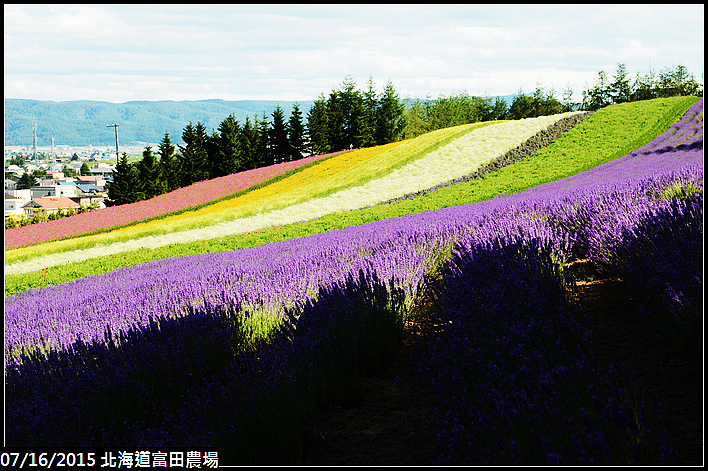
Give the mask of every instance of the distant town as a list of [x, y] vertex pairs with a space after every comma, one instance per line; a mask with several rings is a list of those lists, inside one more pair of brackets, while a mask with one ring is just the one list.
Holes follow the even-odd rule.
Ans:
[[[112, 160], [115, 164], [116, 156], [116, 151], [115, 146], [80, 146], [56, 145], [53, 150], [51, 146], [37, 146], [37, 157], [41, 160], [50, 160], [53, 158], [59, 161], [65, 162], [71, 159], [75, 154], [81, 161], [91, 161], [91, 159], [98, 161], [107, 161]], [[33, 146], [8, 146], [6, 145], [4, 149], [5, 167], [7, 162], [14, 157], [20, 156], [25, 158], [25, 160], [32, 160], [34, 154], [34, 150]], [[131, 159], [140, 159], [147, 143], [140, 146], [125, 146], [119, 145], [119, 151], [121, 155], [125, 151]], [[153, 149], [157, 150], [158, 144], [149, 144]]]
[[[71, 214], [93, 208], [97, 209], [105, 207], [107, 192], [106, 184], [112, 180], [116, 162], [116, 148], [109, 146], [77, 146], [58, 145], [54, 146], [5, 146], [4, 211], [6, 228], [43, 220], [57, 217], [67, 211]], [[140, 160], [145, 146], [119, 146], [119, 152], [128, 154], [130, 160]], [[157, 148], [156, 144], [150, 147]]]

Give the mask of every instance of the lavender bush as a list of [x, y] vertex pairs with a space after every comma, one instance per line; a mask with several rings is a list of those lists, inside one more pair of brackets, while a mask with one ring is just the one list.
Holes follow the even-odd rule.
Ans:
[[152, 319], [148, 327], [136, 326], [114, 337], [107, 329], [105, 341], [76, 342], [69, 347], [43, 354], [23, 355], [17, 363], [8, 365], [6, 372], [8, 412], [6, 442], [12, 446], [191, 446], [221, 446], [222, 463], [259, 464], [283, 464], [295, 460], [302, 444], [300, 440], [304, 420], [322, 398], [345, 387], [348, 376], [372, 368], [398, 348], [403, 336], [403, 292], [378, 280], [376, 273], [362, 273], [320, 290], [316, 300], [286, 311], [286, 321], [273, 333], [271, 339], [256, 346], [248, 343], [243, 330], [243, 316], [208, 305], [181, 317]]
[[452, 259], [442, 268], [440, 281], [431, 285], [430, 295], [433, 301], [433, 323], [444, 327], [429, 334], [418, 352], [419, 369], [435, 386], [438, 393], [438, 405], [434, 417], [439, 430], [438, 443], [443, 451], [436, 464], [445, 465], [527, 465], [570, 464], [591, 465], [624, 463], [633, 444], [642, 443], [644, 426], [629, 419], [634, 413], [626, 393], [606, 385], [591, 356], [591, 338], [586, 321], [577, 319], [566, 297], [560, 265], [553, 262], [552, 228], [530, 221], [519, 223], [519, 235], [477, 240], [470, 239], [456, 245]]

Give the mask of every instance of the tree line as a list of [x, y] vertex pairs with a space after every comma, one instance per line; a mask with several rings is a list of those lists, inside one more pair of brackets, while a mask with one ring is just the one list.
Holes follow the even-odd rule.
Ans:
[[535, 92], [531, 95], [527, 95], [520, 90], [510, 105], [503, 99], [499, 97], [494, 98], [471, 96], [464, 92], [448, 96], [443, 95], [434, 100], [413, 101], [407, 109], [407, 125], [404, 134], [405, 138], [413, 138], [422, 134], [439, 129], [460, 125], [484, 121], [505, 120], [513, 120], [557, 114], [572, 110], [570, 106], [560, 102], [554, 96], [554, 90], [546, 92], [541, 85], [537, 85]]
[[665, 68], [658, 72], [651, 71], [648, 75], [642, 76], [637, 73], [633, 80], [627, 72], [625, 64], [618, 63], [615, 75], [611, 79], [605, 71], [599, 71], [595, 83], [590, 89], [583, 91], [582, 110], [594, 111], [609, 105], [658, 98], [664, 98], [678, 96], [703, 96], [703, 91], [702, 87], [684, 65], [678, 65], [675, 69]]
[[107, 205], [119, 205], [147, 199], [197, 182], [243, 171], [347, 149], [368, 147], [397, 141], [403, 137], [406, 123], [405, 105], [399, 98], [390, 80], [379, 95], [370, 77], [365, 93], [358, 90], [352, 78], [347, 76], [339, 88], [331, 91], [327, 97], [320, 95], [304, 118], [298, 104], [294, 104], [289, 119], [285, 119], [284, 112], [280, 106], [276, 107], [269, 120], [265, 113], [260, 117], [256, 115], [253, 120], [246, 118], [242, 125], [230, 114], [210, 135], [201, 122], [187, 124], [181, 136], [185, 146], [174, 146], [167, 131], [158, 147], [158, 160], [149, 144], [145, 147], [142, 157], [138, 162], [129, 162], [126, 152], [119, 158], [108, 191]]
[[645, 76], [638, 74], [632, 78], [627, 72], [626, 65], [619, 63], [616, 74], [611, 79], [605, 71], [600, 71], [595, 84], [590, 88], [582, 92], [582, 102], [573, 101], [574, 92], [568, 83], [565, 87], [562, 96], [557, 98], [555, 89], [545, 90], [541, 84], [537, 84], [534, 93], [526, 94], [520, 88], [509, 106], [500, 96], [494, 99], [471, 96], [464, 92], [447, 96], [441, 96], [436, 99], [416, 100], [409, 103], [406, 114], [407, 122], [404, 137], [411, 138], [438, 129], [481, 121], [512, 119], [513, 120], [543, 116], [578, 110], [595, 111], [606, 106], [626, 102], [686, 95], [702, 96], [703, 92], [702, 86], [697, 82], [684, 66], [680, 65], [674, 69], [666, 68], [658, 73], [652, 72]]
[[567, 84], [561, 98], [556, 98], [554, 89], [546, 90], [538, 83], [533, 93], [527, 94], [520, 89], [510, 104], [500, 97], [493, 98], [470, 96], [466, 92], [424, 100], [400, 100], [392, 82], [387, 82], [381, 94], [377, 93], [373, 79], [369, 78], [365, 91], [358, 90], [351, 76], [347, 76], [339, 87], [327, 95], [321, 94], [304, 117], [296, 102], [287, 121], [280, 105], [274, 110], [269, 121], [265, 113], [241, 124], [231, 114], [210, 135], [201, 122], [187, 124], [181, 137], [185, 144], [177, 149], [166, 132], [158, 148], [159, 161], [150, 146], [146, 146], [141, 161], [130, 163], [125, 153], [118, 160], [113, 179], [108, 188], [108, 205], [117, 205], [143, 200], [201, 181], [274, 164], [347, 149], [369, 147], [411, 138], [437, 129], [483, 121], [532, 118], [577, 110], [593, 111], [612, 104], [680, 95], [702, 95], [702, 88], [683, 65], [643, 77], [638, 74], [632, 82], [623, 63], [618, 65], [617, 72], [611, 80], [604, 71], [600, 71], [595, 85], [582, 93], [582, 102], [573, 102], [573, 90]]

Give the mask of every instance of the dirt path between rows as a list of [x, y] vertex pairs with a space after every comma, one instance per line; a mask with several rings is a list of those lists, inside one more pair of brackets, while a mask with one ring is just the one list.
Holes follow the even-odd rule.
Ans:
[[[594, 272], [593, 280], [578, 283], [571, 295], [583, 298], [581, 313], [591, 311], [595, 334], [594, 351], [598, 364], [606, 370], [610, 364], [619, 365], [624, 362], [644, 387], [647, 420], [655, 427], [650, 434], [657, 438], [663, 428], [672, 440], [673, 449], [668, 450], [668, 465], [703, 465], [703, 367], [701, 359], [689, 359], [667, 340], [658, 335], [656, 329], [643, 318], [625, 285], [618, 279], [603, 279]], [[415, 375], [415, 366], [411, 358], [411, 340], [407, 339], [397, 356], [374, 374], [361, 379], [358, 387], [320, 407], [307, 428], [306, 444], [301, 465], [361, 466], [430, 466], [438, 455], [435, 430], [425, 413], [432, 407], [428, 402], [434, 397], [432, 388]], [[657, 445], [641, 448], [636, 459], [643, 461], [662, 453]], [[663, 416], [659, 415], [655, 402], [663, 403]], [[586, 263], [574, 269], [591, 270]]]

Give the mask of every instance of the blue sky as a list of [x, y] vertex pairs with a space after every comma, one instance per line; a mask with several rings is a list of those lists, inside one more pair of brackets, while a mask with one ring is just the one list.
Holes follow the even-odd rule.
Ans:
[[401, 98], [434, 98], [463, 91], [473, 95], [503, 95], [533, 91], [537, 84], [561, 97], [567, 85], [574, 91], [574, 99], [580, 102], [582, 90], [591, 87], [601, 69], [612, 75], [620, 62], [626, 64], [629, 73], [646, 75], [649, 71], [684, 65], [703, 84], [704, 5], [331, 5], [4, 5], [4, 49], [5, 97], [60, 101], [91, 100], [118, 102], [137, 100], [187, 100], [216, 99], [311, 100], [338, 87], [349, 74], [363, 91], [370, 76], [380, 91], [390, 79]]

